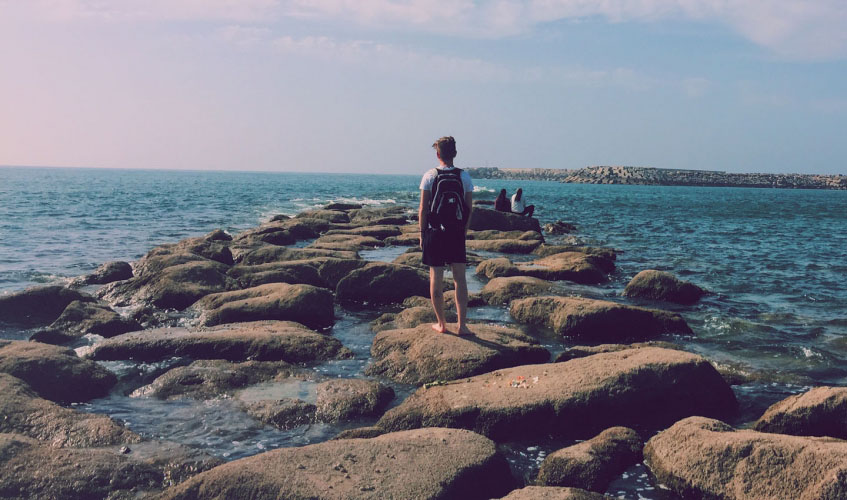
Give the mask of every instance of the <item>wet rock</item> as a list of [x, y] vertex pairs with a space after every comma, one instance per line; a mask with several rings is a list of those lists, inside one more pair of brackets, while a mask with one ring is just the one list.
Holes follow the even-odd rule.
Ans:
[[49, 400], [64, 403], [87, 401], [94, 398], [106, 395], [116, 382], [116, 378], [111, 372], [91, 361], [79, 358], [72, 350], [37, 342], [0, 340], [0, 373], [6, 373], [24, 381], [40, 396]]
[[134, 397], [152, 397], [160, 399], [174, 399], [189, 398], [204, 400], [225, 397], [233, 397], [237, 391], [246, 387], [265, 382], [276, 382], [292, 379], [310, 379], [315, 377], [315, 373], [283, 361], [250, 361], [235, 363], [223, 360], [197, 360], [189, 365], [173, 368], [157, 378], [149, 385], [139, 388], [130, 395]]
[[303, 425], [314, 423], [315, 421], [316, 405], [294, 398], [284, 398], [277, 400], [262, 400], [245, 403], [245, 409], [248, 414], [260, 421], [283, 430], [291, 429]]
[[333, 379], [321, 383], [317, 385], [316, 419], [323, 422], [343, 422], [361, 418], [377, 416], [394, 398], [394, 390], [378, 381], [358, 379]]
[[33, 438], [55, 447], [81, 447], [104, 446], [139, 442], [141, 437], [125, 428], [108, 417], [86, 413], [63, 407], [40, 397], [22, 380], [4, 373], [0, 374], [0, 433], [16, 433]]
[[509, 366], [548, 361], [550, 354], [536, 340], [512, 328], [479, 324], [468, 325], [475, 335], [471, 337], [461, 337], [451, 334], [442, 334], [433, 330], [428, 323], [411, 329], [383, 331], [375, 336], [371, 350], [373, 362], [366, 370], [367, 375], [385, 377], [398, 382], [417, 385], [438, 381], [452, 380]]
[[[398, 313], [386, 313], [371, 322], [371, 329], [376, 333], [387, 330], [405, 329], [417, 327], [422, 324], [431, 324], [437, 321], [432, 305], [424, 305], [405, 309]], [[455, 310], [451, 308], [449, 309], [445, 308], [445, 314], [448, 322], [456, 322], [457, 318]]]
[[420, 234], [419, 229], [416, 228], [414, 232], [404, 232], [397, 236], [388, 237], [383, 240], [386, 245], [419, 247], [420, 243]]
[[736, 430], [723, 422], [701, 417], [692, 417], [681, 421], [650, 439], [644, 449], [645, 462], [659, 481], [678, 495], [688, 498], [725, 498], [757, 500], [797, 498], [808, 499], [826, 499], [847, 498], [847, 442], [831, 438], [789, 436], [757, 432], [752, 430]]
[[229, 323], [266, 320], [277, 320], [294, 321], [312, 328], [326, 328], [334, 324], [334, 309], [332, 293], [328, 289], [302, 284], [271, 283], [243, 290], [208, 295], [194, 305], [194, 309], [202, 311], [201, 323], [208, 326]]
[[405, 298], [416, 295], [429, 296], [429, 278], [428, 273], [411, 267], [379, 262], [373, 262], [351, 272], [339, 281], [335, 292], [339, 301], [369, 302], [374, 304], [395, 303], [402, 302]]
[[491, 209], [479, 207], [475, 207], [471, 214], [470, 225], [470, 229], [477, 231], [486, 230], [511, 231], [533, 231], [539, 233], [542, 231], [538, 220], [532, 217], [526, 217], [506, 212], [502, 212]]
[[578, 230], [574, 224], [564, 222], [560, 220], [554, 221], [556, 222], [545, 224], [543, 227], [543, 231], [548, 234], [556, 235], [560, 235], [569, 234]]
[[628, 306], [612, 302], [573, 297], [544, 296], [546, 297], [532, 297], [511, 301], [510, 314], [517, 321], [546, 327], [564, 336], [589, 339], [600, 342], [649, 339], [665, 333], [675, 333], [688, 334], [693, 333], [679, 314], [659, 310]]
[[500, 500], [612, 500], [615, 498], [598, 493], [588, 491], [577, 488], [548, 486], [528, 486], [521, 489], [514, 490]]
[[606, 275], [610, 262], [612, 271], [615, 265], [604, 258], [577, 252], [562, 252], [528, 262], [511, 263], [507, 258], [497, 258], [484, 261], [477, 266], [476, 272], [489, 278], [519, 276], [529, 276], [550, 281], [561, 280], [566, 280], [584, 284], [594, 284], [606, 281]]
[[356, 209], [360, 209], [364, 206], [360, 205], [362, 204], [352, 203], [335, 202], [329, 204], [324, 207], [325, 210], [336, 210], [347, 211]]
[[516, 266], [507, 258], [502, 257], [484, 260], [476, 268], [476, 274], [484, 276], [490, 279], [501, 277], [519, 276], [519, 272]]
[[23, 291], [12, 293], [8, 295], [0, 295], [0, 323], [4, 323], [29, 327], [38, 326], [46, 326], [56, 320], [70, 303], [76, 301], [94, 301], [93, 298], [80, 292], [61, 286], [54, 285], [29, 288]]
[[383, 246], [383, 242], [376, 238], [369, 236], [358, 236], [342, 234], [335, 234], [333, 235], [323, 235], [307, 247], [310, 248], [317, 248], [333, 250], [348, 251], [352, 251], [357, 252], [361, 250], [375, 248]]
[[279, 449], [226, 464], [199, 475], [165, 492], [162, 499], [235, 498], [257, 498], [282, 491], [291, 498], [443, 498], [486, 499], [500, 496], [510, 490], [512, 481], [507, 463], [490, 440], [470, 432], [452, 429], [423, 429], [382, 435], [371, 439], [343, 439], [301, 447]]
[[135, 264], [135, 276], [140, 277], [158, 273], [169, 267], [193, 261], [196, 257], [217, 262], [227, 266], [232, 265], [234, 261], [227, 242], [220, 240], [219, 232], [214, 232], [202, 237], [185, 239], [178, 242], [157, 246], [150, 251]]
[[418, 268], [424, 269], [428, 269], [429, 266], [423, 264], [422, 259], [422, 253], [418, 247], [418, 251], [410, 252], [406, 252], [400, 255], [392, 261], [393, 264], [402, 265]]
[[107, 285], [97, 293], [102, 299], [119, 306], [127, 306], [139, 303], [151, 304], [159, 308], [182, 310], [188, 307], [201, 298], [207, 295], [237, 288], [237, 282], [226, 275], [229, 266], [207, 259], [203, 259], [167, 267], [157, 272], [147, 271], [143, 276]]
[[311, 217], [297, 217], [289, 220], [284, 223], [284, 227], [299, 240], [316, 238], [321, 234], [330, 230], [333, 225], [328, 221], [323, 219]]
[[847, 439], [847, 387], [816, 387], [804, 393], [792, 396], [776, 403], [767, 409], [763, 416], [753, 426], [756, 431], [803, 436], [826, 436], [843, 439]]
[[246, 265], [254, 265], [285, 261], [302, 260], [324, 257], [330, 257], [350, 260], [359, 258], [358, 252], [349, 251], [331, 250], [315, 248], [296, 248], [273, 246], [264, 246], [248, 253], [241, 259], [240, 263]]
[[656, 341], [650, 341], [648, 342], [642, 342], [627, 344], [603, 344], [592, 346], [573, 346], [568, 348], [556, 357], [554, 362], [562, 362], [589, 356], [596, 354], [621, 351], [629, 349], [647, 347], [659, 347], [667, 349], [683, 350], [678, 346], [670, 342]]
[[495, 239], [494, 239], [475, 239], [466, 241], [466, 248], [475, 251], [483, 251], [504, 253], [517, 254], [528, 254], [542, 243], [538, 240]]
[[320, 209], [318, 210], [310, 210], [300, 213], [295, 216], [295, 219], [300, 218], [311, 218], [324, 220], [333, 223], [346, 223], [350, 222], [350, 218], [346, 212], [338, 210], [326, 210]]
[[506, 231], [484, 230], [482, 231], [469, 231], [467, 235], [467, 240], [498, 240], [505, 239], [530, 241], [537, 240], [543, 240], [543, 236], [541, 234], [534, 231]]
[[492, 305], [498, 305], [507, 304], [516, 299], [548, 293], [552, 290], [553, 285], [547, 281], [536, 278], [520, 276], [510, 277], [495, 278], [488, 282], [483, 288], [481, 292], [482, 298], [488, 303]]
[[607, 490], [608, 484], [631, 466], [641, 461], [643, 443], [639, 435], [634, 430], [624, 427], [612, 427], [589, 440], [557, 451], [548, 456], [541, 465], [537, 480], [539, 485], [575, 487], [602, 493]]
[[385, 430], [375, 426], [369, 426], [367, 427], [363, 427], [345, 430], [340, 433], [332, 439], [349, 439], [372, 438], [385, 434]]
[[[532, 254], [541, 257], [547, 257], [555, 254], [567, 252], [574, 252], [601, 257], [612, 262], [616, 260], [617, 253], [613, 248], [587, 246], [567, 245], [553, 245], [543, 244], [532, 251]], [[614, 269], [614, 264], [607, 272], [612, 272]]]
[[703, 289], [691, 283], [682, 281], [678, 279], [670, 273], [656, 270], [646, 270], [638, 273], [626, 286], [623, 295], [627, 297], [667, 301], [682, 304], [692, 304], [698, 301], [705, 293]]
[[430, 426], [466, 428], [484, 434], [496, 440], [509, 440], [552, 436], [589, 437], [606, 428], [618, 425], [633, 427], [660, 428], [688, 415], [728, 416], [735, 412], [737, 405], [732, 390], [705, 359], [690, 353], [650, 347], [596, 355], [561, 363], [517, 366], [458, 380], [449, 384], [419, 389], [398, 406], [389, 410], [376, 425], [389, 431]]
[[372, 208], [368, 207], [350, 211], [351, 222], [356, 225], [365, 226], [394, 225], [404, 225], [407, 223], [406, 214], [406, 208], [398, 206], [390, 206], [388, 207]]
[[231, 268], [227, 274], [237, 280], [241, 288], [249, 288], [270, 283], [305, 284], [320, 287], [326, 287], [327, 283], [320, 276], [317, 263], [313, 260], [300, 260], [248, 266], [249, 265], [237, 265]]
[[313, 331], [298, 323], [283, 321], [261, 321], [217, 326], [190, 330], [185, 328], [165, 328], [125, 334], [104, 341], [94, 346], [88, 357], [95, 360], [127, 360], [154, 361], [176, 356], [182, 356], [198, 359], [223, 359], [233, 361], [285, 361], [291, 363], [309, 362], [332, 359], [347, 359], [353, 354], [336, 339]]
[[378, 225], [374, 226], [367, 226], [344, 230], [331, 230], [326, 232], [325, 236], [347, 235], [371, 237], [381, 241], [389, 237], [395, 237], [402, 234], [398, 226], [396, 225]]
[[129, 263], [121, 261], [112, 261], [104, 263], [100, 266], [91, 274], [78, 278], [73, 281], [73, 285], [78, 286], [97, 284], [106, 284], [118, 281], [129, 279], [133, 277], [133, 270]]
[[87, 334], [99, 335], [107, 338], [124, 333], [141, 329], [141, 325], [136, 321], [122, 317], [106, 305], [91, 302], [75, 301], [69, 304], [58, 318], [45, 330], [34, 333], [30, 340], [53, 344], [61, 344], [71, 342]]

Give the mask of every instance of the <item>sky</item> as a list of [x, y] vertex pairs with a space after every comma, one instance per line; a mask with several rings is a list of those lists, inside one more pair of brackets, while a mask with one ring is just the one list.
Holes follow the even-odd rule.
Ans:
[[579, 168], [596, 164], [751, 172], [847, 174], [847, 1], [835, 0], [0, 0], [0, 165], [170, 169], [417, 174], [435, 164], [432, 141], [446, 134], [457, 138], [457, 166], [515, 168]]

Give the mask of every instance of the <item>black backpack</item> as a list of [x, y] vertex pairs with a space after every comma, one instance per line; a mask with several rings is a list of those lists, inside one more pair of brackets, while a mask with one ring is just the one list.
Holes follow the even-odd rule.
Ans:
[[449, 170], [437, 169], [437, 175], [433, 183], [432, 192], [433, 193], [428, 222], [431, 227], [443, 230], [455, 230], [462, 229], [468, 216], [468, 208], [465, 202], [465, 192], [461, 178], [462, 170], [458, 168]]

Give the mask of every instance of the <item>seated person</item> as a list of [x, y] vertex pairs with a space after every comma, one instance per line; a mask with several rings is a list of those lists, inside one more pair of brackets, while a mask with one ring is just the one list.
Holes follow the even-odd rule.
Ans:
[[496, 211], [511, 212], [511, 205], [508, 199], [506, 189], [501, 189], [500, 193], [495, 200], [494, 207]]
[[511, 212], [517, 214], [527, 216], [532, 216], [534, 212], [534, 205], [526, 206], [525, 201], [522, 197], [522, 189], [518, 188], [516, 192], [511, 199]]

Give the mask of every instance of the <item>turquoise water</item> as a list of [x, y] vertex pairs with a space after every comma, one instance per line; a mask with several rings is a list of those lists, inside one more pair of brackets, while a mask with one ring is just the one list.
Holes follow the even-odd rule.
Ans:
[[[558, 220], [575, 223], [579, 230], [566, 241], [619, 248], [618, 271], [602, 286], [567, 285], [570, 292], [617, 301], [628, 280], [644, 268], [664, 269], [714, 292], [693, 307], [670, 307], [682, 313], [695, 332], [691, 337], [669, 339], [717, 361], [772, 374], [758, 382], [736, 387], [743, 411], [738, 423], [754, 417], [768, 404], [811, 385], [847, 383], [847, 192], [833, 191], [558, 184], [547, 182], [476, 180], [478, 199], [493, 199], [498, 190], [522, 187], [541, 224]], [[28, 168], [0, 168], [0, 293], [8, 293], [36, 284], [59, 282], [90, 271], [106, 260], [135, 260], [156, 245], [221, 228], [233, 232], [262, 223], [275, 214], [292, 214], [333, 201], [350, 201], [376, 206], [395, 203], [417, 207], [419, 176], [210, 172]], [[241, 434], [212, 447], [216, 453], [239, 456], [270, 447], [300, 444], [328, 437], [314, 429], [281, 439], [265, 436], [246, 446]], [[180, 432], [143, 428], [141, 403], [125, 400], [96, 401], [90, 408], [133, 421], [136, 429], [179, 440]], [[321, 369], [360, 373], [367, 361], [369, 331], [356, 331], [345, 343], [351, 343], [358, 354], [354, 362]], [[508, 321], [508, 314], [496, 308], [483, 308], [472, 313], [479, 319]], [[230, 439], [254, 451], [226, 450]], [[186, 415], [193, 414], [190, 403], [167, 403], [183, 408]], [[347, 315], [339, 324], [359, 324], [355, 317]], [[232, 432], [244, 433], [253, 424], [245, 423]], [[201, 432], [195, 441], [202, 444], [207, 436]], [[379, 251], [367, 258], [380, 258]]]

